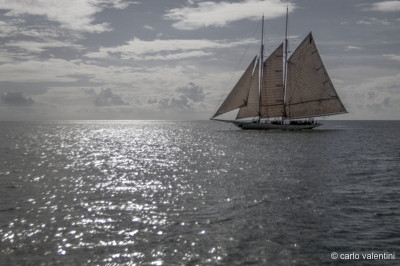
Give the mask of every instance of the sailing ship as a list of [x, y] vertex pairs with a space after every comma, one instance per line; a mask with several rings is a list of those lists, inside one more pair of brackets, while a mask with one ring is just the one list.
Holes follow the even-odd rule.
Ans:
[[[322, 124], [314, 120], [314, 117], [342, 114], [347, 112], [338, 95], [324, 66], [318, 51], [311, 31], [288, 59], [288, 10], [287, 8], [285, 40], [264, 60], [264, 17], [262, 17], [261, 44], [260, 54], [256, 55], [228, 96], [210, 120], [230, 122], [242, 129], [261, 129], [265, 130], [274, 129], [293, 130], [312, 129]], [[235, 120], [228, 120], [216, 119], [219, 115], [239, 109]], [[244, 120], [252, 117], [252, 120]]]

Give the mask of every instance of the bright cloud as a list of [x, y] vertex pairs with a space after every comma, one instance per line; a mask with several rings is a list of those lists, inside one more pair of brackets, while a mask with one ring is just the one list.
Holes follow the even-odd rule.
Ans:
[[[224, 1], [218, 2], [199, 2], [196, 6], [192, 6], [170, 9], [164, 16], [165, 19], [175, 21], [173, 27], [183, 30], [189, 30], [212, 26], [218, 27], [226, 25], [234, 21], [245, 19], [259, 19], [264, 14], [266, 19], [279, 17], [284, 15], [286, 12], [286, 6], [279, 0], [245, 0], [247, 1], [233, 3]], [[293, 10], [294, 5], [290, 3], [290, 9]]]
[[67, 1], [49, 0], [0, 0], [0, 9], [7, 10], [5, 16], [37, 15], [46, 17], [48, 20], [60, 23], [62, 27], [82, 32], [89, 32], [98, 33], [111, 30], [110, 25], [106, 23], [94, 24], [94, 15], [106, 8], [125, 8], [130, 4], [121, 0], [102, 0], [98, 1], [88, 0], [71, 0]]
[[400, 11], [400, 1], [383, 1], [381, 2], [373, 3], [371, 6], [370, 10], [376, 11], [387, 12], [396, 12]]
[[149, 25], [144, 25], [143, 28], [153, 31], [155, 30], [154, 27], [153, 27]]
[[61, 59], [50, 59], [45, 61], [37, 60], [32, 60], [21, 62], [8, 63], [0, 65], [0, 70], [1, 74], [0, 81], [35, 82], [73, 82], [77, 80], [77, 76], [90, 75], [100, 67], [84, 65], [79, 61], [69, 61]]
[[362, 50], [363, 48], [362, 47], [354, 46], [348, 45], [350, 46], [346, 46], [345, 49], [345, 51], [351, 51]]
[[375, 24], [386, 25], [390, 25], [390, 22], [386, 19], [369, 18], [365, 19], [364, 19], [357, 21], [357, 24], [362, 25], [371, 25]]
[[135, 38], [127, 43], [127, 44], [115, 47], [101, 47], [98, 52], [89, 53], [85, 56], [93, 58], [106, 58], [115, 55], [119, 55], [121, 59], [152, 60], [162, 60], [181, 59], [191, 57], [196, 57], [210, 55], [213, 53], [209, 50], [216, 49], [229, 48], [242, 45], [246, 45], [257, 41], [253, 39], [246, 39], [232, 42], [226, 41], [200, 40], [186, 40], [178, 39], [145, 41], [138, 38]]
[[68, 42], [64, 42], [58, 41], [52, 40], [54, 41], [43, 42], [23, 41], [14, 42], [6, 43], [5, 46], [10, 47], [15, 47], [28, 51], [32, 53], [40, 53], [46, 50], [46, 48], [63, 47], [75, 48], [76, 49], [83, 48], [79, 45]]
[[13, 33], [18, 31], [18, 29], [17, 25], [14, 25], [17, 23], [13, 23], [2, 21], [0, 21], [0, 37], [7, 37], [11, 35]]
[[386, 55], [382, 55], [392, 60], [400, 61], [400, 54], [384, 54]]
[[[167, 67], [165, 66], [147, 67], [143, 68], [139, 67], [123, 66], [108, 66], [110, 65], [100, 66], [86, 63], [81, 60], [68, 60], [54, 58], [47, 60], [39, 60], [35, 59], [19, 62], [6, 62], [0, 65], [0, 71], [2, 74], [0, 77], [0, 82], [39, 83], [60, 83], [68, 84], [76, 82], [83, 79], [92, 84], [103, 84], [104, 87], [118, 88], [125, 87], [131, 90], [135, 87], [135, 92], [139, 94], [149, 94], [148, 90], [154, 88], [174, 87], [187, 81], [188, 77], [193, 77], [190, 79], [196, 79], [190, 66], [182, 66], [176, 65]], [[142, 93], [141, 89], [147, 92]]]

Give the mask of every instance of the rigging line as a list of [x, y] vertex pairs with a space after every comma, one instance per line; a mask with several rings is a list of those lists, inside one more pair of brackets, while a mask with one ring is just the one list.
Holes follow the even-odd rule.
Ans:
[[291, 106], [295, 105], [304, 104], [315, 102], [318, 102], [332, 100], [336, 100], [340, 97], [336, 96], [335, 97], [327, 98], [312, 100], [302, 101], [288, 104], [287, 106]]
[[[277, 27], [275, 23], [274, 25], [271, 21], [273, 20], [268, 20], [267, 18], [266, 23], [266, 25], [269, 30], [270, 33], [276, 35], [277, 37], [270, 38], [269, 43], [268, 45], [267, 43], [268, 48], [270, 48], [274, 50], [276, 47], [281, 41], [282, 34], [282, 30], [281, 26]], [[290, 1], [285, 1], [281, 0], [282, 3], [286, 3], [287, 9], [289, 6]], [[281, 22], [278, 24], [280, 25], [283, 23]], [[269, 49], [265, 49], [268, 51], [269, 51]], [[285, 16], [282, 17], [285, 19]], [[285, 25], [285, 23], [282, 24]], [[279, 27], [279, 31], [278, 29]]]
[[[272, 53], [276, 47], [281, 41], [280, 38], [282, 34], [281, 35], [281, 30], [278, 30], [276, 26], [273, 24], [267, 19], [265, 21], [266, 27], [264, 28], [268, 29], [268, 32], [270, 32], [268, 40], [266, 40], [266, 44], [263, 46], [265, 47], [264, 50], [268, 52], [268, 54]], [[275, 35], [280, 37], [279, 38], [279, 41], [277, 36], [276, 38]]]
[[339, 114], [343, 114], [348, 113], [347, 111], [344, 111], [340, 112], [336, 112], [324, 114], [311, 115], [303, 116], [297, 116], [289, 117], [292, 119], [299, 119], [315, 117], [322, 117], [335, 115]]
[[[246, 47], [244, 52], [243, 52], [237, 65], [236, 66], [234, 71], [229, 81], [228, 83], [227, 81], [227, 86], [224, 87], [228, 88], [231, 88], [232, 81], [233, 79], [236, 75], [240, 65], [241, 65], [242, 62], [245, 55], [249, 49], [252, 44], [250, 42]], [[223, 99], [226, 95], [225, 94], [221, 94], [218, 103], [214, 109], [213, 115], [214, 114], [215, 114], [219, 108]], [[261, 22], [260, 20], [256, 28], [252, 34], [251, 37], [254, 37], [260, 28]], [[226, 88], [225, 90], [227, 90]]]

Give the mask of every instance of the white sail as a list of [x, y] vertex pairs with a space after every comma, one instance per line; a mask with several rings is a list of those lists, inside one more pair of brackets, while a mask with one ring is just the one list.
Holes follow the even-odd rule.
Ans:
[[318, 52], [311, 32], [303, 41], [288, 61], [288, 76], [286, 92], [286, 113], [287, 117], [292, 118], [319, 116], [343, 113], [347, 112], [338, 96], [325, 68]]
[[220, 115], [241, 107], [246, 106], [248, 101], [249, 92], [251, 85], [253, 77], [254, 64], [256, 60], [256, 56], [250, 64], [244, 73], [223, 103], [214, 115], [213, 118]]
[[252, 117], [259, 116], [259, 104], [260, 100], [259, 91], [259, 65], [257, 62], [257, 65], [253, 73], [254, 73], [251, 80], [248, 93], [247, 102], [246, 106], [244, 106], [240, 108], [236, 118], [237, 119]]
[[265, 118], [274, 117], [280, 117], [284, 115], [284, 97], [283, 74], [283, 42], [266, 60], [264, 63], [263, 88], [261, 92], [261, 117]]

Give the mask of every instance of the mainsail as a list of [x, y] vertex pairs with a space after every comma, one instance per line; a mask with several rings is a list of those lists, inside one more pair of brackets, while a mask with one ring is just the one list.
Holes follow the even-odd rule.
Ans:
[[295, 118], [330, 115], [333, 114], [346, 113], [347, 111], [340, 100], [324, 66], [315, 44], [311, 32], [299, 46], [288, 61], [288, 76], [286, 92], [286, 116], [289, 118]]
[[283, 75], [283, 42], [266, 60], [264, 63], [264, 72], [263, 89], [260, 94], [261, 100], [261, 118], [280, 117], [284, 115], [284, 98]]
[[[253, 76], [254, 64], [256, 61], [256, 57], [255, 57], [237, 83], [213, 117], [215, 117], [241, 107], [247, 106], [248, 103], [249, 91], [251, 87], [252, 81], [254, 78]], [[256, 79], [258, 79], [258, 75], [257, 77]]]

